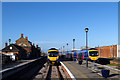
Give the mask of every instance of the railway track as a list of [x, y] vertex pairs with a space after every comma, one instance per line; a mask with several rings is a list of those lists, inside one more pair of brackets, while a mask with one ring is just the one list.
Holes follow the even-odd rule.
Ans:
[[62, 80], [63, 80], [63, 74], [61, 72], [60, 66], [55, 66], [49, 65], [48, 68], [46, 79], [47, 80], [55, 79]]
[[61, 61], [61, 65], [57, 66], [59, 65], [54, 66], [56, 65], [50, 65], [46, 63], [45, 63], [43, 68], [40, 70], [39, 71], [33, 79], [34, 80], [40, 80], [38, 79], [43, 80], [55, 80], [53, 79], [62, 80], [73, 80], [71, 79], [75, 77], [71, 74], [70, 70], [69, 72], [66, 66], [65, 68], [65, 66]]

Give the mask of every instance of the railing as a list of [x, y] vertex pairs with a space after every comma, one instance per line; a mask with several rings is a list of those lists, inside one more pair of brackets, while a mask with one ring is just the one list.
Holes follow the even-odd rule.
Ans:
[[34, 60], [20, 65], [12, 68], [7, 69], [0, 71], [0, 74], [2, 74], [2, 80], [11, 80], [24, 79], [29, 79], [33, 76], [31, 75], [34, 75], [36, 71], [42, 67], [46, 61], [47, 60], [46, 57], [41, 57], [39, 58]]

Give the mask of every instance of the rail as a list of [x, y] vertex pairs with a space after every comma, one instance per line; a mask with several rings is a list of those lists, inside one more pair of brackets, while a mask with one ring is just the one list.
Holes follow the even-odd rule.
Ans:
[[61, 80], [63, 80], [63, 75], [60, 70], [59, 67], [60, 66], [55, 66], [49, 65], [48, 68], [48, 70], [46, 74], [46, 80], [56, 79]]

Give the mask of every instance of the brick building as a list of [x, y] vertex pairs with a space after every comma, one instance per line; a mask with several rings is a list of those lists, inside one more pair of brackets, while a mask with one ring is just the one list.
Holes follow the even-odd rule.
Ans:
[[27, 53], [30, 54], [32, 45], [32, 42], [28, 41], [28, 37], [25, 37], [24, 39], [23, 34], [21, 34], [21, 36], [18, 40], [17, 39], [15, 44], [22, 47], [26, 50], [27, 50]]
[[120, 57], [118, 54], [120, 54], [118, 52], [119, 48], [118, 50], [118, 45], [112, 45], [110, 46], [106, 46], [100, 47], [96, 47], [94, 48], [98, 49], [100, 57], [110, 58], [115, 57], [115, 58]]
[[41, 51], [40, 46], [39, 48], [37, 44], [35, 48], [34, 42], [32, 45], [32, 41], [31, 43], [28, 39], [28, 37], [26, 37], [24, 38], [22, 33], [21, 36], [18, 40], [17, 39], [15, 44], [20, 46], [24, 48], [27, 52], [27, 56], [29, 56], [31, 58], [35, 58], [40, 57]]

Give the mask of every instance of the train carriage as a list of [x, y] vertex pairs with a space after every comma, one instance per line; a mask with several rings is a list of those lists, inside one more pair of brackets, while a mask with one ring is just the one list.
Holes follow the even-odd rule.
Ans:
[[94, 60], [98, 60], [99, 56], [98, 50], [94, 48], [90, 48], [92, 49], [78, 51], [77, 58], [79, 58], [81, 56], [82, 59]]
[[72, 60], [73, 58], [73, 56], [74, 52], [70, 51], [69, 50], [66, 54], [66, 59]]
[[[92, 48], [85, 50], [75, 51], [72, 53], [72, 57], [73, 59], [77, 59], [81, 57], [81, 59], [95, 60], [98, 60], [99, 56], [98, 50], [94, 48]], [[70, 54], [65, 55], [68, 56]]]

